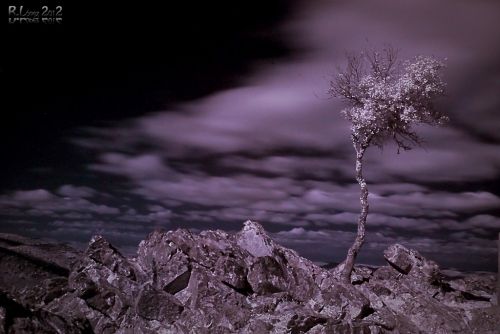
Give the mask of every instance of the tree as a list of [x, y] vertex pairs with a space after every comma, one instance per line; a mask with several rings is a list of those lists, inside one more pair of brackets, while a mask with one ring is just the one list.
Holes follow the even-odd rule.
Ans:
[[368, 147], [374, 145], [380, 148], [388, 141], [394, 141], [397, 146], [397, 154], [401, 149], [407, 150], [423, 142], [411, 126], [418, 124], [440, 125], [449, 120], [433, 106], [435, 98], [444, 95], [445, 84], [440, 76], [444, 66], [443, 62], [433, 57], [419, 56], [402, 64], [397, 61], [397, 51], [391, 47], [386, 47], [379, 51], [371, 50], [357, 54], [353, 53], [347, 54], [347, 64], [344, 69], [338, 68], [338, 74], [331, 82], [330, 92], [332, 96], [341, 98], [348, 106], [340, 112], [351, 122], [351, 138], [356, 154], [356, 179], [361, 189], [360, 196], [361, 212], [359, 216], [355, 241], [349, 249], [341, 273], [341, 278], [344, 282], [349, 283], [355, 260], [365, 240], [365, 229], [369, 209], [367, 184], [363, 174], [363, 158]]

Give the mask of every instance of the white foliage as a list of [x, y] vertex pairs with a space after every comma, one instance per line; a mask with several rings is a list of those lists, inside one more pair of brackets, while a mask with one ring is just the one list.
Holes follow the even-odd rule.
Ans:
[[[386, 139], [394, 139], [400, 148], [409, 149], [411, 144], [419, 142], [419, 138], [412, 130], [412, 125], [419, 123], [439, 125], [446, 121], [447, 117], [436, 111], [433, 106], [433, 99], [444, 94], [445, 84], [440, 76], [444, 63], [432, 57], [419, 56], [411, 61], [406, 61], [401, 68], [395, 69], [391, 67], [396, 63], [375, 53], [372, 57], [363, 55], [359, 58], [350, 58], [351, 63], [345, 72], [340, 73], [338, 80], [332, 82], [332, 90], [333, 95], [342, 97], [349, 102], [349, 106], [341, 112], [352, 124], [351, 128], [354, 145], [367, 148], [371, 144], [381, 146]], [[365, 63], [369, 63], [369, 70], [364, 70]]]

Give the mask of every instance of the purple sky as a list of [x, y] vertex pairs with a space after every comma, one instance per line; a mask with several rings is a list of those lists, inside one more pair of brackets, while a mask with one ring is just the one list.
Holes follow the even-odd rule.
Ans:
[[260, 221], [279, 242], [318, 262], [340, 261], [353, 239], [359, 204], [359, 189], [354, 179], [354, 152], [349, 139], [349, 124], [339, 116], [343, 105], [328, 96], [327, 90], [336, 65], [344, 62], [344, 52], [389, 43], [398, 48], [402, 59], [421, 54], [447, 58], [448, 95], [438, 105], [452, 120], [445, 128], [422, 128], [418, 130], [426, 142], [423, 147], [397, 155], [395, 147], [371, 148], [366, 156], [365, 171], [370, 191], [367, 242], [360, 256], [360, 262], [381, 263], [383, 250], [394, 241], [415, 248], [444, 265], [465, 269], [495, 270], [496, 238], [500, 229], [500, 44], [499, 3], [494, 1], [445, 1], [335, 1], [299, 2], [284, 16], [265, 29], [255, 28], [258, 33], [275, 34], [290, 51], [280, 57], [256, 58], [248, 61], [245, 71], [229, 84], [196, 97], [174, 102], [169, 98], [152, 110], [114, 119], [101, 126], [78, 124], [60, 138], [79, 155], [80, 178], [41, 172], [52, 181], [19, 188], [8, 186], [0, 197], [0, 213], [3, 217], [2, 230], [52, 238], [81, 245], [94, 233], [102, 233], [127, 251], [132, 252], [136, 243], [155, 227], [203, 229], [218, 228], [233, 231], [240, 229], [245, 219]]

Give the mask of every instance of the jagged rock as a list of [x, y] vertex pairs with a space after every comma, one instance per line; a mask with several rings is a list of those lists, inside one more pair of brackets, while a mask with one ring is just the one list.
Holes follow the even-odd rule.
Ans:
[[194, 265], [188, 287], [177, 295], [184, 305], [192, 311], [196, 310], [202, 314], [195, 317], [188, 317], [196, 320], [196, 325], [206, 327], [211, 323], [217, 323], [221, 326], [231, 330], [235, 330], [242, 327], [248, 320], [250, 313], [250, 306], [246, 300], [245, 296], [239, 292], [219, 281], [216, 276], [209, 272], [199, 265]]
[[472, 310], [471, 314], [470, 328], [472, 328], [474, 334], [498, 334], [500, 326], [500, 306], [491, 306], [484, 308], [480, 308]]
[[320, 281], [321, 274], [326, 274], [326, 270], [317, 266], [310, 261], [300, 256], [295, 251], [277, 245], [276, 253], [278, 258], [283, 261], [289, 282], [287, 292], [293, 299], [304, 303], [310, 300], [319, 290], [319, 285], [316, 281]]
[[231, 286], [238, 291], [244, 294], [249, 294], [253, 292], [252, 288], [247, 278], [248, 273], [248, 269], [241, 262], [234, 258], [226, 256], [221, 256], [217, 261], [215, 265], [215, 276], [221, 277], [221, 281]]
[[[89, 324], [87, 325], [94, 333], [103, 333], [102, 329], [114, 327], [113, 321], [107, 316], [97, 310], [93, 309], [83, 300], [75, 296], [75, 294], [67, 293], [64, 295], [55, 299], [43, 308], [48, 311], [75, 323], [80, 323]], [[83, 332], [81, 333], [87, 333], [91, 331]]]
[[342, 264], [331, 270], [320, 268], [294, 251], [274, 243], [260, 224], [248, 220], [241, 231], [233, 235], [219, 230], [196, 234], [184, 229], [173, 231], [153, 231], [139, 246], [136, 258], [127, 258], [101, 236], [93, 236], [85, 252], [79, 252], [68, 247], [11, 235], [0, 235], [0, 333], [34, 332], [41, 333], [208, 333], [401, 333], [496, 333], [500, 320], [492, 303], [495, 293], [495, 276], [474, 274], [450, 277], [444, 274], [434, 262], [401, 245], [392, 245], [384, 253], [389, 265], [378, 268], [355, 266], [350, 285], [341, 283], [338, 274]]
[[[68, 246], [55, 244], [49, 245], [40, 241], [10, 235], [2, 234], [0, 238], [0, 292], [4, 292], [10, 298], [18, 302], [23, 305], [27, 305], [35, 307], [40, 307], [47, 303], [52, 299], [60, 295], [64, 294], [67, 287], [67, 278], [69, 271], [69, 267], [62, 267], [68, 265], [74, 261], [74, 256], [79, 253], [74, 250], [68, 251]], [[65, 260], [64, 256], [69, 256]]]
[[328, 322], [328, 318], [324, 317], [312, 316], [294, 315], [289, 321], [287, 325], [287, 330], [288, 328], [289, 333], [294, 334], [304, 333], [309, 331], [310, 329], [319, 324], [324, 324]]
[[70, 319], [42, 309], [32, 310], [5, 295], [0, 293], [0, 332], [9, 333], [67, 333], [71, 334], [75, 333], [88, 333], [90, 329], [89, 323], [84, 320], [78, 320]]
[[414, 264], [415, 259], [412, 253], [410, 255], [410, 251], [399, 244], [392, 245], [384, 251], [384, 256], [388, 263], [400, 272], [404, 274], [408, 274], [412, 268]]
[[447, 284], [448, 292], [453, 292], [448, 294], [454, 296], [454, 302], [458, 303], [465, 300], [471, 304], [484, 307], [488, 307], [489, 303], [493, 302], [496, 296], [496, 275], [489, 273], [472, 273], [464, 277], [460, 277], [455, 279], [443, 278], [444, 284]]
[[[451, 307], [441, 300], [450, 298], [450, 294], [454, 291], [449, 284], [443, 281], [443, 277], [440, 273], [437, 264], [425, 258], [414, 250], [410, 250], [401, 245], [396, 244], [391, 246], [385, 251], [384, 255], [390, 266], [381, 267], [374, 271], [369, 281], [363, 284], [361, 289], [370, 300], [376, 312], [371, 318], [377, 323], [384, 327], [393, 327], [393, 323], [396, 322], [395, 328], [408, 332], [457, 333], [470, 333], [467, 317], [462, 307]], [[390, 314], [394, 315], [395, 321], [390, 321]]]
[[288, 279], [286, 271], [282, 263], [281, 263], [276, 259], [270, 256], [264, 256], [256, 259], [256, 260], [249, 270], [248, 277], [248, 281], [255, 293], [262, 295], [286, 291], [288, 286]]
[[355, 285], [357, 284], [361, 284], [370, 280], [372, 275], [373, 275], [374, 270], [371, 268], [366, 267], [362, 266], [354, 266], [353, 271], [351, 277], [351, 283]]
[[385, 266], [383, 266], [378, 268], [373, 272], [372, 276], [377, 280], [396, 280], [398, 277], [398, 272], [391, 267]]
[[273, 328], [273, 325], [266, 321], [259, 319], [257, 319], [253, 318], [255, 319], [250, 319], [249, 323], [242, 329], [242, 333], [271, 333]]
[[5, 333], [6, 323], [6, 309], [4, 307], [0, 307], [0, 334], [1, 334]]
[[[144, 272], [147, 277], [152, 280], [153, 285], [157, 288], [162, 290], [179, 276], [190, 270], [189, 267], [189, 260], [187, 254], [181, 250], [177, 244], [172, 241], [172, 233], [167, 233], [160, 231], [155, 231], [149, 235], [147, 239], [143, 241], [139, 244], [137, 260], [138, 265]], [[178, 234], [183, 236], [189, 233], [184, 230], [177, 230]], [[184, 238], [184, 240], [190, 240], [190, 238]], [[186, 250], [187, 244], [184, 248]]]
[[19, 257], [23, 257], [28, 260], [39, 265], [44, 265], [47, 269], [66, 277], [70, 269], [80, 256], [80, 252], [64, 244], [59, 244], [51, 243], [40, 240], [28, 238], [12, 234], [0, 233], [0, 248], [4, 251], [9, 251]]
[[120, 275], [132, 280], [136, 280], [136, 275], [134, 269], [130, 263], [123, 257], [117, 249], [116, 249], [100, 235], [95, 235], [91, 240], [87, 249], [86, 253], [89, 258], [106, 267], [116, 274]]
[[88, 306], [114, 319], [120, 318], [129, 307], [131, 307], [141, 288], [136, 275], [135, 270], [129, 261], [124, 257], [111, 245], [101, 236], [96, 236], [92, 238], [86, 251], [75, 265], [69, 277], [69, 287], [74, 291], [76, 296], [85, 300]]
[[163, 288], [164, 291], [171, 294], [175, 294], [180, 291], [181, 291], [187, 287], [189, 283], [191, 275], [191, 266], [187, 266], [189, 267], [182, 273], [171, 281], [166, 285]]
[[332, 322], [325, 326], [325, 333], [346, 334], [356, 333], [357, 334], [377, 334], [381, 333], [380, 328], [369, 322], [359, 321], [348, 323], [342, 322], [344, 323], [336, 323]]
[[404, 275], [408, 274], [412, 274], [423, 280], [432, 281], [438, 278], [439, 272], [439, 266], [433, 261], [424, 258], [421, 254], [414, 250], [410, 250], [399, 244], [393, 244], [384, 251], [384, 257], [391, 266]]
[[135, 306], [137, 314], [142, 317], [148, 320], [154, 320], [171, 323], [178, 317], [183, 310], [183, 307], [177, 299], [173, 295], [154, 289], [150, 284], [146, 284], [141, 290], [137, 299], [137, 302]]
[[272, 240], [265, 232], [261, 225], [249, 220], [245, 222], [242, 231], [236, 234], [235, 238], [238, 246], [247, 251], [255, 257], [272, 256], [274, 249], [274, 244]]
[[312, 299], [315, 305], [320, 305], [320, 309], [319, 313], [326, 315], [334, 319], [341, 319], [354, 320], [361, 319], [369, 315], [372, 311], [369, 300], [364, 295], [351, 285], [345, 285], [339, 282], [321, 291], [319, 295]]

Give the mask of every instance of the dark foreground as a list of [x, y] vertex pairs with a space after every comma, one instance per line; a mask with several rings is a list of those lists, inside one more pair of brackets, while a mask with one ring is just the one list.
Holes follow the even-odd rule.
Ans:
[[81, 253], [69, 247], [0, 233], [0, 333], [247, 333], [500, 333], [500, 311], [495, 305], [495, 274], [471, 274], [449, 277], [433, 262], [399, 245], [391, 245], [384, 254], [389, 265], [377, 268], [356, 267], [352, 286], [339, 283], [336, 270], [326, 270], [299, 256], [293, 251], [276, 244], [267, 236], [260, 225], [249, 221], [239, 233], [230, 235], [222, 231], [206, 231], [196, 235], [184, 230], [164, 232], [156, 231], [140, 243], [136, 258], [125, 258], [101, 236], [93, 237], [86, 251]]

